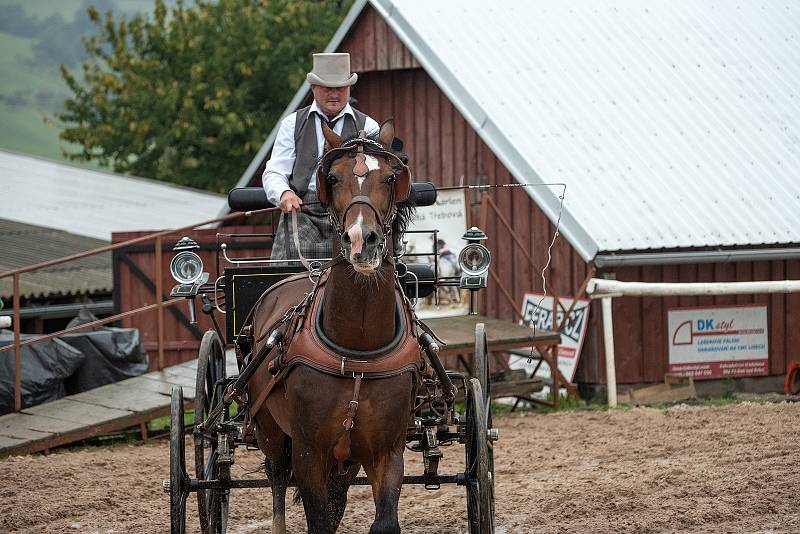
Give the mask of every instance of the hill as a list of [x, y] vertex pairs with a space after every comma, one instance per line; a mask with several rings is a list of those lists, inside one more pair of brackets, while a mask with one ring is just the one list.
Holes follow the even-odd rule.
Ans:
[[[86, 15], [86, 7], [94, 5], [104, 12], [110, 9], [113, 13], [130, 16], [140, 12], [153, 12], [154, 0], [33, 0], [0, 0], [0, 148], [46, 157], [60, 159], [59, 126], [52, 121], [53, 115], [62, 108], [64, 100], [68, 95], [68, 89], [59, 76], [59, 65], [63, 63], [72, 69], [78, 68], [83, 55], [81, 37], [91, 33], [94, 27]], [[175, 0], [166, 0], [167, 5], [173, 4]]]

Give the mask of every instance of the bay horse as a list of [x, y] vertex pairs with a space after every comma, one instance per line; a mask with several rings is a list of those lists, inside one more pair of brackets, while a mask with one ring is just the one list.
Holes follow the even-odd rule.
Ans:
[[[332, 247], [336, 256], [316, 286], [308, 274], [293, 277], [273, 287], [254, 308], [253, 337], [255, 351], [293, 304], [308, 303], [290, 331], [309, 336], [326, 337], [338, 370], [340, 357], [342, 373], [320, 370], [312, 364], [261, 366], [249, 383], [249, 399], [267, 396], [251, 410], [257, 442], [266, 457], [265, 468], [273, 493], [273, 533], [285, 533], [285, 493], [293, 478], [304, 506], [309, 533], [335, 533], [345, 510], [348, 489], [363, 465], [372, 489], [376, 511], [369, 533], [400, 533], [397, 511], [404, 472], [403, 458], [407, 429], [413, 414], [419, 368], [411, 364], [376, 377], [370, 366], [386, 358], [380, 351], [397, 340], [400, 328], [410, 329], [408, 312], [397, 292], [392, 235], [404, 230], [413, 212], [410, 196], [410, 170], [391, 148], [395, 128], [389, 120], [382, 125], [378, 137], [370, 140], [364, 134], [345, 141], [323, 124], [326, 150], [316, 173], [319, 200], [326, 205], [333, 224]], [[405, 351], [419, 362], [419, 346], [412, 335]], [[294, 349], [299, 342], [295, 337], [285, 354], [301, 353], [308, 357], [309, 350]], [[309, 324], [313, 315], [322, 317], [313, 325]]]

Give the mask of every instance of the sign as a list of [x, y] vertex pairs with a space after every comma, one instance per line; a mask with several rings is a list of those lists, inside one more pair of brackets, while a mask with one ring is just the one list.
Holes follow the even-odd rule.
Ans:
[[[585, 299], [578, 299], [561, 332], [561, 341], [558, 346], [558, 367], [565, 378], [572, 382], [576, 370], [581, 349], [587, 330], [590, 300]], [[570, 308], [575, 299], [569, 298], [559, 298], [561, 305], [557, 307], [555, 317], [555, 327], [553, 323], [553, 297], [534, 293], [527, 293], [523, 298], [521, 313], [523, 318], [521, 323], [537, 329], [551, 331], [562, 322], [565, 310]], [[530, 372], [535, 368], [536, 362], [527, 363], [527, 357], [514, 356], [509, 363], [512, 368], [524, 368]], [[541, 365], [535, 375], [544, 378], [550, 378], [550, 370], [547, 365]]]
[[668, 315], [669, 371], [674, 374], [701, 379], [731, 377], [760, 376], [768, 374], [768, 338], [766, 305], [724, 306], [669, 309]]
[[[466, 243], [462, 238], [467, 228], [467, 211], [464, 191], [438, 191], [436, 203], [432, 206], [421, 207], [417, 208], [415, 217], [404, 236], [407, 242], [406, 249], [407, 256], [402, 259], [407, 263], [434, 263], [434, 253], [438, 248], [438, 277], [457, 277], [462, 274], [457, 257]], [[460, 290], [457, 286], [438, 287], [436, 293], [418, 301], [414, 309], [420, 318], [465, 315], [469, 312], [469, 295], [467, 290]], [[410, 254], [431, 254], [411, 257]]]

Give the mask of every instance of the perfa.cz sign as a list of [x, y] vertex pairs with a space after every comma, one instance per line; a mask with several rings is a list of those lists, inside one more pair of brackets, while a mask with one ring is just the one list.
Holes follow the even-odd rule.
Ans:
[[743, 306], [681, 308], [668, 310], [669, 373], [701, 379], [732, 377], [759, 376], [768, 374], [768, 344], [767, 309], [765, 305], [741, 305]]
[[[558, 367], [564, 377], [570, 381], [574, 379], [580, 353], [587, 329], [590, 301], [586, 299], [578, 299], [568, 318], [564, 323], [561, 332], [561, 341], [558, 346]], [[534, 293], [526, 293], [523, 298], [522, 307], [522, 319], [521, 323], [533, 328], [552, 331], [554, 327], [560, 325], [563, 320], [564, 311], [569, 309], [573, 302], [572, 298], [560, 298], [560, 306], [556, 306], [556, 312], [554, 317], [554, 302], [553, 297]], [[533, 362], [529, 365], [526, 357], [512, 357], [509, 364], [513, 368], [524, 368], [530, 372], [535, 366]], [[550, 370], [544, 365], [539, 367], [538, 376], [545, 378], [550, 378]]]

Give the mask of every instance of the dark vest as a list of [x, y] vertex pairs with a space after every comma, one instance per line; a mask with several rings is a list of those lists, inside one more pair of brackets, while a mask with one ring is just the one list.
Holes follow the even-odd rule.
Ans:
[[[310, 113], [311, 105], [297, 111], [294, 135], [296, 157], [289, 182], [290, 187], [302, 198], [306, 194], [311, 177], [322, 154], [317, 154], [318, 146], [316, 131], [316, 121], [314, 115]], [[341, 137], [345, 139], [353, 136], [359, 131], [364, 129], [367, 116], [354, 108], [355, 121], [351, 115], [346, 114], [341, 118], [344, 122]]]

